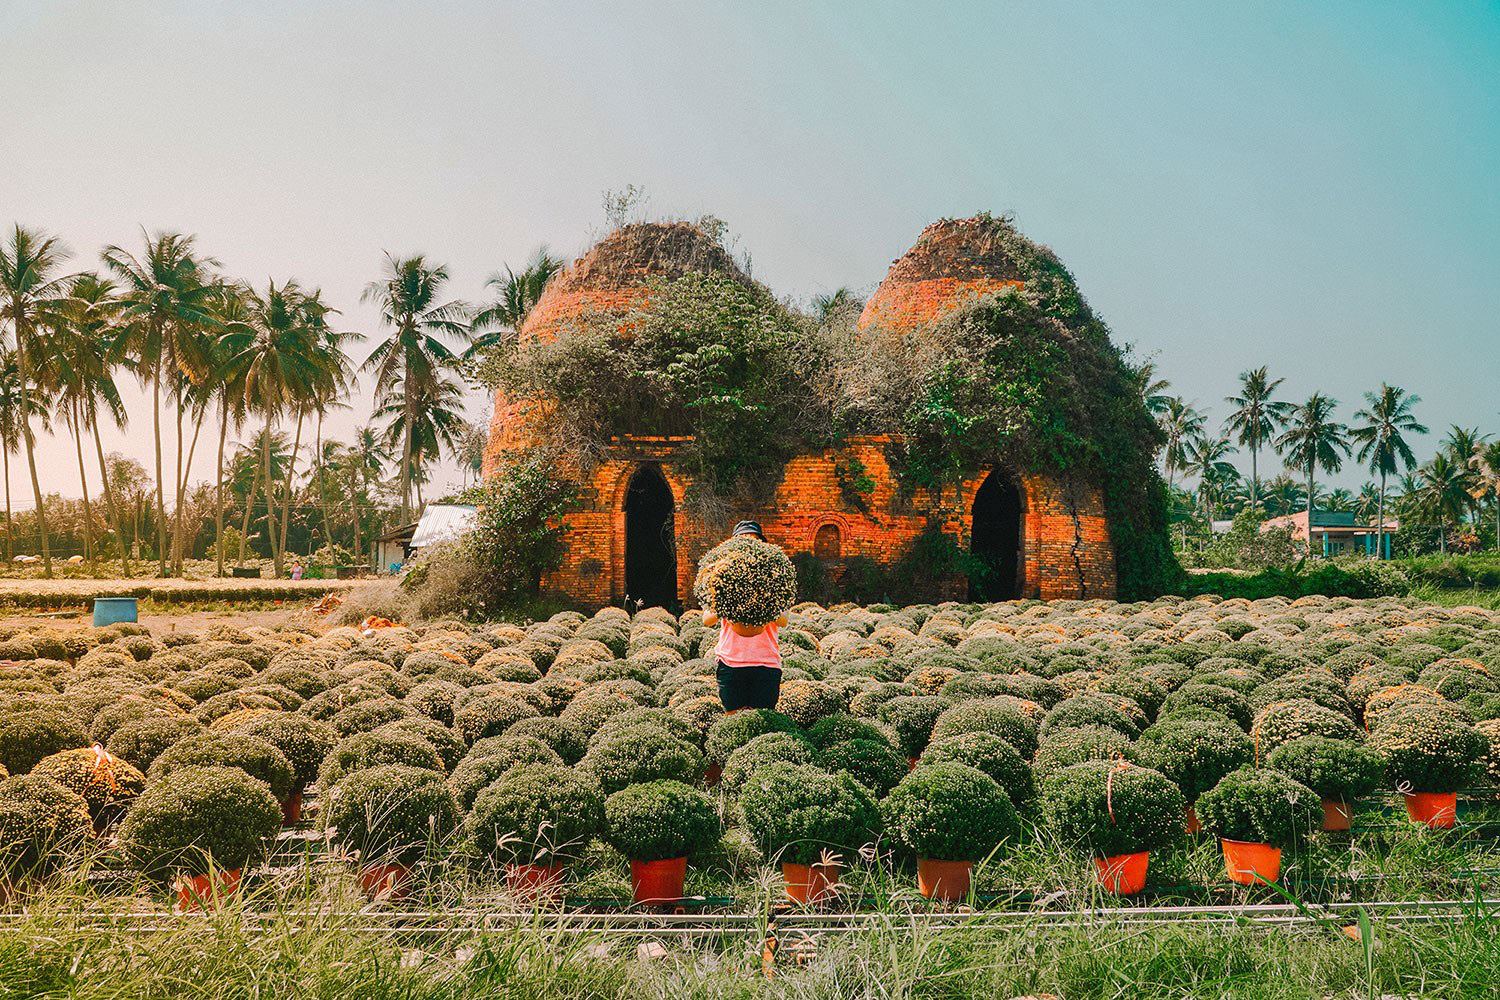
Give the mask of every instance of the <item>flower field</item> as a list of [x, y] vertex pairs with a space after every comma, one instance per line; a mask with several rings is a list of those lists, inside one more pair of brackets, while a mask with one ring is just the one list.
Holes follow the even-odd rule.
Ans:
[[[1500, 883], [1492, 785], [1500, 768], [1500, 614], [1395, 600], [1199, 600], [1127, 605], [1081, 602], [891, 608], [797, 606], [782, 636], [787, 668], [778, 712], [721, 713], [707, 652], [715, 639], [696, 612], [565, 613], [532, 625], [248, 628], [153, 635], [138, 627], [5, 629], [0, 667], [0, 827], [6, 885], [22, 899], [84, 868], [101, 899], [132, 907], [213, 905], [230, 891], [253, 895], [314, 874], [328, 892], [362, 893], [384, 906], [562, 907], [590, 912], [642, 905], [709, 911], [785, 905], [841, 910], [1082, 903], [1278, 901], [1272, 881], [1301, 899], [1326, 902], [1462, 896]], [[1226, 842], [1275, 852], [1275, 867], [1232, 860]]]

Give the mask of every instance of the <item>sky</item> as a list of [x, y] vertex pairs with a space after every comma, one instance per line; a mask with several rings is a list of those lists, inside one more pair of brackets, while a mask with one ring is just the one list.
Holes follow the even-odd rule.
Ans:
[[[358, 299], [388, 253], [422, 252], [450, 267], [454, 297], [482, 301], [486, 277], [544, 244], [571, 259], [605, 231], [601, 193], [634, 184], [647, 191], [646, 217], [724, 218], [760, 281], [800, 301], [845, 285], [868, 295], [928, 221], [984, 210], [1013, 213], [1025, 233], [1055, 249], [1113, 331], [1219, 423], [1241, 370], [1267, 364], [1291, 400], [1326, 391], [1348, 421], [1366, 393], [1387, 380], [1422, 396], [1416, 415], [1435, 432], [1416, 444], [1425, 459], [1450, 423], [1500, 434], [1500, 323], [1493, 308], [1500, 278], [1500, 2], [1109, 3], [664, 2], [551, 4], [478, 0], [414, 3], [221, 0], [116, 4], [15, 0], [0, 7], [0, 174], [0, 225], [13, 221], [61, 235], [87, 269], [105, 244], [140, 245], [142, 228], [187, 231], [232, 274], [261, 285], [273, 278], [321, 288], [346, 328], [379, 337], [378, 316]], [[79, 476], [69, 441], [50, 439], [37, 453], [44, 489], [77, 496]], [[131, 385], [129, 429], [106, 433], [106, 446], [150, 463], [150, 407]], [[324, 427], [335, 438], [369, 419], [368, 387]], [[31, 494], [22, 463], [11, 463], [17, 507]], [[435, 473], [431, 495], [460, 478], [451, 461]], [[1353, 488], [1366, 477], [1353, 467], [1332, 480]], [[485, 417], [484, 394], [473, 393], [470, 417]], [[211, 478], [210, 447], [194, 465]]]

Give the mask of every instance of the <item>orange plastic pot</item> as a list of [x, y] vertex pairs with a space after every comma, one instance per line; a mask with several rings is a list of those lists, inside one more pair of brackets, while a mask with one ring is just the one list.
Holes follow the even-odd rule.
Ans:
[[717, 763], [710, 763], [706, 769], [704, 778], [706, 786], [710, 788], [717, 786], [721, 780], [722, 772], [722, 766]]
[[685, 879], [686, 857], [655, 861], [631, 861], [631, 879], [634, 902], [641, 904], [675, 902], [682, 898]]
[[407, 898], [411, 880], [411, 870], [403, 865], [392, 863], [365, 866], [360, 869], [358, 877], [361, 888], [371, 899], [381, 899], [400, 901]]
[[563, 865], [512, 864], [507, 866], [506, 873], [507, 886], [512, 894], [526, 900], [554, 899], [562, 895], [568, 869]]
[[1413, 793], [1404, 796], [1406, 808], [1410, 819], [1433, 829], [1449, 829], [1455, 827], [1456, 817], [1456, 793]]
[[818, 903], [836, 894], [840, 878], [840, 866], [836, 864], [819, 864], [809, 865], [785, 863], [781, 866], [787, 897], [794, 902], [805, 905]]
[[205, 875], [179, 875], [175, 885], [178, 891], [178, 909], [183, 912], [190, 912], [201, 908], [212, 908], [221, 900], [237, 892], [241, 882], [242, 868], [227, 871], [220, 871]]
[[1248, 885], [1255, 884], [1259, 881], [1276, 882], [1280, 875], [1281, 849], [1268, 844], [1222, 839], [1222, 846], [1225, 859], [1227, 876], [1233, 881]]
[[283, 828], [292, 828], [300, 821], [302, 814], [303, 792], [299, 790], [280, 803], [283, 818], [282, 822]]
[[915, 756], [909, 758], [909, 771], [914, 771], [918, 765], [920, 758], [921, 757]]
[[1135, 853], [1094, 859], [1098, 884], [1111, 893], [1118, 895], [1130, 895], [1138, 893], [1144, 889], [1146, 882], [1149, 852]]
[[1323, 831], [1347, 831], [1351, 829], [1352, 809], [1347, 801], [1339, 799], [1323, 799], [1322, 804], [1324, 817], [1322, 827]]
[[1187, 811], [1186, 824], [1186, 832], [1189, 834], [1196, 834], [1200, 832], [1202, 828], [1194, 806], [1189, 806]]
[[970, 891], [973, 863], [969, 861], [950, 861], [918, 858], [918, 886], [924, 897], [950, 902], [957, 902], [967, 898]]

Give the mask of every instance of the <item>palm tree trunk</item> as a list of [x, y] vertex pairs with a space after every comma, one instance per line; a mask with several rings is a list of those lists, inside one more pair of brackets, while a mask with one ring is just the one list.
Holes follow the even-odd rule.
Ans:
[[267, 532], [272, 554], [274, 576], [279, 579], [282, 572], [282, 560], [281, 551], [277, 546], [276, 517], [274, 503], [274, 482], [271, 474], [270, 449], [272, 426], [268, 419], [262, 442], [262, 457], [264, 484], [267, 507]]
[[131, 575], [128, 557], [128, 550], [115, 494], [111, 486], [97, 420], [91, 420], [96, 451], [101, 473], [102, 488], [106, 499], [106, 503], [120, 547], [122, 574], [128, 579]]
[[359, 490], [358, 485], [357, 471], [351, 463], [350, 476], [350, 499], [353, 518], [353, 533], [355, 556], [357, 560], [363, 557], [360, 532]]
[[30, 475], [32, 480], [43, 560], [45, 577], [52, 577], [50, 549], [45, 513], [45, 505], [41, 489], [34, 456], [34, 440], [30, 423], [29, 405], [30, 401], [29, 372], [25, 343], [26, 333], [20, 328], [18, 319], [16, 332], [16, 356], [21, 389], [20, 396], [19, 417]]
[[317, 490], [326, 542], [330, 550], [329, 555], [336, 569], [338, 562], [328, 509], [324, 479], [324, 471], [321, 430], [323, 419], [323, 410], [318, 409], [315, 436], [315, 453]]
[[153, 380], [153, 430], [154, 436], [157, 497], [157, 539], [159, 576], [167, 577], [164, 492], [163, 461], [160, 422], [161, 394], [161, 382], [164, 362], [158, 357]]
[[401, 484], [402, 488], [402, 524], [408, 523], [410, 519], [411, 505], [411, 467], [413, 452], [413, 430], [415, 419], [415, 390], [409, 377], [405, 381], [405, 425], [403, 439], [403, 454]]
[[1314, 466], [1310, 464], [1307, 481], [1307, 555], [1312, 555], [1312, 540], [1311, 540], [1314, 504]]
[[1258, 446], [1251, 446], [1252, 471], [1251, 494], [1251, 512], [1257, 516], [1259, 512], [1258, 499]]
[[251, 484], [246, 496], [245, 509], [242, 521], [238, 553], [237, 564], [242, 566], [245, 560], [248, 537], [252, 512], [256, 494], [260, 486], [260, 463], [255, 463], [253, 467]]
[[283, 492], [284, 496], [283, 516], [280, 532], [280, 550], [284, 553], [286, 548], [288, 527], [291, 515], [291, 509], [293, 498], [293, 482], [296, 462], [300, 446], [300, 439], [306, 414], [299, 412], [295, 434], [293, 448], [288, 464]]
[[219, 578], [224, 576], [223, 532], [224, 522], [223, 491], [224, 454], [228, 421], [228, 399], [221, 399], [221, 429], [217, 453], [215, 501], [216, 512], [215, 525], [216, 573]]
[[8, 563], [14, 558], [14, 545], [11, 494], [9, 482], [9, 450], [7, 446], [4, 450], [4, 473], [6, 481], [5, 486], [6, 518], [6, 558]]
[[203, 410], [200, 409], [195, 419], [195, 429], [187, 450], [185, 462], [179, 457], [181, 468], [178, 484], [179, 512], [177, 519], [178, 538], [176, 546], [177, 552], [176, 571], [180, 576], [183, 571], [183, 562], [187, 546], [186, 529], [186, 521], [182, 512], [187, 495], [186, 489], [191, 473], [192, 464], [202, 427]]
[[1381, 560], [1385, 559], [1385, 546], [1384, 542], [1385, 528], [1384, 513], [1387, 482], [1387, 474], [1382, 470], [1377, 518], [1377, 547], [1376, 558]]
[[175, 394], [174, 411], [176, 439], [176, 471], [174, 479], [175, 492], [172, 532], [172, 564], [174, 574], [180, 575], [182, 566], [182, 535], [184, 511], [183, 497], [184, 463], [183, 432], [183, 395], [180, 389]]
[[82, 443], [83, 430], [78, 403], [76, 399], [71, 402], [72, 416], [72, 428], [74, 432], [76, 453], [79, 466], [84, 520], [83, 534], [85, 558], [91, 565], [94, 561], [93, 525]]

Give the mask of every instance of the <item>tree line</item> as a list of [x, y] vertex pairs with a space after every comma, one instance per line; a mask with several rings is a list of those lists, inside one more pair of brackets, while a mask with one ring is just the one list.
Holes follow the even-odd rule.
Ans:
[[[464, 420], [461, 405], [465, 367], [475, 356], [514, 334], [560, 262], [543, 248], [518, 273], [507, 267], [485, 283], [494, 300], [477, 306], [448, 297], [449, 271], [421, 254], [403, 257], [387, 253], [381, 274], [367, 285], [361, 298], [378, 310], [380, 330], [363, 359], [351, 353], [368, 337], [339, 327], [338, 314], [318, 289], [289, 278], [257, 286], [224, 274], [220, 262], [200, 249], [194, 236], [171, 232], [143, 233], [139, 247], [105, 246], [93, 268], [73, 269], [73, 256], [58, 236], [17, 224], [0, 243], [0, 450], [6, 482], [6, 558], [14, 556], [15, 527], [8, 482], [11, 456], [24, 456], [32, 487], [35, 529], [44, 575], [53, 575], [48, 499], [36, 469], [36, 433], [52, 429], [71, 437], [80, 474], [82, 555], [92, 563], [109, 550], [128, 577], [132, 549], [151, 553], [160, 575], [180, 575], [191, 548], [191, 513], [208, 501], [218, 575], [225, 574], [226, 533], [237, 538], [237, 561], [244, 561], [253, 519], [278, 577], [284, 571], [292, 520], [310, 510], [324, 546], [362, 552], [372, 524], [359, 513], [387, 502], [404, 524], [413, 517], [428, 470], [445, 452], [477, 469], [484, 432]], [[128, 426], [119, 384], [134, 377], [150, 396], [153, 470], [144, 499], [139, 477], [121, 483], [127, 460], [104, 453], [101, 428]], [[369, 422], [347, 443], [323, 440], [323, 417], [346, 405], [362, 374], [373, 381], [374, 403]], [[215, 467], [212, 490], [190, 479], [206, 427]], [[89, 488], [89, 465], [96, 465], [102, 515]], [[175, 462], [167, 468], [164, 436], [175, 440]], [[230, 433], [254, 432], [249, 444], [231, 444]], [[235, 505], [242, 511], [238, 528], [225, 522]]]
[[[1338, 402], [1318, 391], [1299, 404], [1279, 398], [1284, 379], [1272, 377], [1265, 366], [1241, 373], [1237, 393], [1225, 398], [1230, 410], [1217, 429], [1206, 413], [1180, 396], [1147, 364], [1140, 369], [1143, 394], [1165, 437], [1162, 459], [1175, 521], [1205, 536], [1213, 519], [1249, 512], [1261, 518], [1315, 510], [1353, 512], [1361, 522], [1375, 527], [1380, 552], [1384, 551], [1386, 527], [1393, 515], [1402, 522], [1402, 535], [1413, 525], [1430, 527], [1438, 551], [1478, 549], [1487, 534], [1490, 546], [1500, 545], [1500, 441], [1458, 425], [1452, 425], [1433, 456], [1420, 464], [1410, 439], [1430, 432], [1414, 415], [1422, 399], [1402, 388], [1384, 383], [1368, 394], [1347, 423], [1338, 419]], [[1346, 461], [1355, 463], [1373, 477], [1356, 492], [1341, 488], [1318, 493], [1316, 476], [1340, 472]], [[1262, 482], [1259, 461], [1264, 453], [1279, 458], [1285, 470]], [[1251, 466], [1248, 478], [1230, 458], [1244, 448]]]

